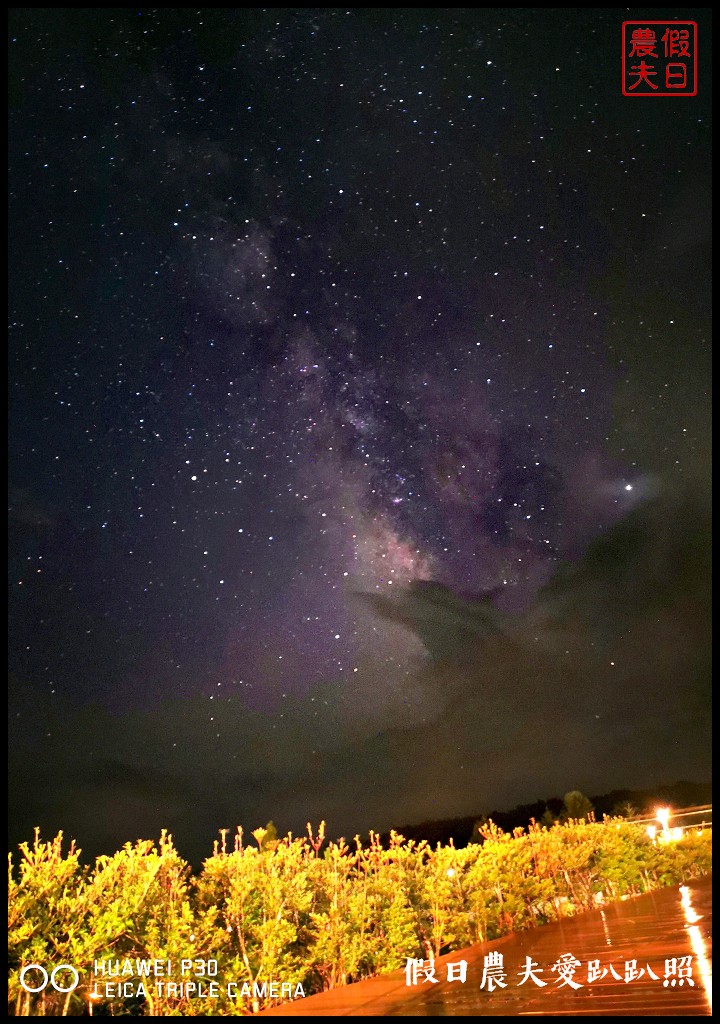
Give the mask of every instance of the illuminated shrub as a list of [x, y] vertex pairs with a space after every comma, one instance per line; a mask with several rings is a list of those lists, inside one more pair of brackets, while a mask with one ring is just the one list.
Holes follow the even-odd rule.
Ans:
[[[397, 969], [410, 957], [428, 959], [518, 930], [588, 910], [604, 902], [688, 880], [711, 870], [711, 830], [690, 831], [678, 842], [654, 844], [642, 827], [622, 819], [607, 819], [601, 824], [581, 820], [505, 833], [489, 822], [478, 830], [479, 841], [464, 849], [407, 841], [394, 832], [386, 844], [371, 832], [369, 842], [324, 842], [324, 823], [316, 836], [308, 826], [308, 837], [278, 839], [265, 828], [254, 831], [254, 843], [245, 844], [239, 828], [231, 851], [226, 848], [226, 833], [195, 878], [164, 832], [158, 843], [139, 841], [89, 867], [82, 866], [74, 844], [63, 854], [63, 837], [21, 845], [18, 865], [9, 857], [9, 1009], [15, 1015], [76, 1015], [89, 1012], [118, 1015], [246, 1015], [282, 1000], [270, 987], [271, 980], [302, 987], [305, 995]], [[147, 995], [94, 997], [89, 982], [94, 962], [129, 960], [214, 963], [221, 981], [215, 994], [148, 990]], [[73, 964], [82, 978], [74, 991], [29, 993], [20, 985], [20, 972], [29, 964]]]

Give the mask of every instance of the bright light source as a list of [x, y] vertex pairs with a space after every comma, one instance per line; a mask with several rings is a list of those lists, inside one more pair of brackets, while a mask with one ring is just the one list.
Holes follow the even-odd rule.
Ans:
[[663, 831], [667, 831], [669, 827], [670, 813], [670, 808], [659, 808], [656, 813], [656, 818], [662, 824]]

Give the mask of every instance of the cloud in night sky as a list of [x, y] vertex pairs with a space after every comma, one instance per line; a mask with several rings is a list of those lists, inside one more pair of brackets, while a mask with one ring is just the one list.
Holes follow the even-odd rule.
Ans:
[[[217, 691], [217, 718], [208, 718], [206, 700], [168, 701], [151, 710], [117, 715], [96, 707], [75, 714], [47, 713], [34, 727], [49, 733], [50, 756], [43, 762], [27, 760], [24, 782], [35, 795], [51, 791], [47, 773], [52, 772], [52, 804], [18, 808], [15, 820], [28, 829], [37, 814], [107, 846], [132, 838], [125, 821], [150, 835], [169, 824], [194, 858], [204, 854], [203, 837], [226, 825], [265, 819], [269, 808], [282, 828], [302, 829], [306, 818], [328, 817], [337, 831], [396, 824], [399, 805], [410, 819], [429, 812], [469, 814], [566, 788], [571, 783], [590, 790], [601, 761], [607, 786], [620, 786], [629, 771], [641, 786], [657, 777], [703, 770], [710, 721], [706, 715], [709, 623], [705, 608], [709, 569], [704, 555], [711, 527], [695, 495], [677, 494], [644, 505], [594, 544], [584, 559], [561, 570], [520, 616], [498, 611], [489, 599], [465, 600], [439, 584], [416, 582], [389, 596], [373, 593], [359, 599], [372, 607], [381, 651], [393, 643], [408, 655], [406, 674], [388, 671], [380, 656], [360, 659], [362, 674], [351, 690], [339, 679], [313, 686], [307, 694], [287, 700], [269, 728], [265, 714]], [[347, 809], [362, 794], [362, 815]]]

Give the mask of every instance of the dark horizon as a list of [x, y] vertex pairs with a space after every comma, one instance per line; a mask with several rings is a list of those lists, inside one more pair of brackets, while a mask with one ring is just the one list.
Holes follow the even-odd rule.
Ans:
[[[352, 845], [356, 838], [366, 843], [372, 835], [378, 836], [383, 845], [388, 843], [393, 833], [413, 842], [426, 841], [431, 848], [451, 843], [460, 850], [473, 840], [478, 823], [492, 823], [503, 832], [510, 833], [517, 828], [527, 829], [533, 822], [543, 825], [542, 816], [549, 811], [559, 822], [564, 820], [564, 797], [556, 794], [507, 808], [481, 809], [470, 815], [403, 823], [392, 823], [382, 830], [371, 827], [342, 834], [326, 827], [324, 843], [347, 841]], [[154, 835], [146, 834], [118, 839], [115, 846], [87, 848], [80, 837], [63, 832], [63, 853], [71, 847], [79, 854], [80, 864], [91, 866], [98, 857], [113, 855], [127, 842], [157, 841], [163, 832], [170, 836], [176, 849], [194, 873], [200, 870], [205, 859], [210, 856], [216, 843], [221, 845], [223, 833], [229, 846], [240, 827], [246, 845], [252, 842], [252, 832], [257, 828], [274, 827], [278, 838], [308, 838], [308, 823], [315, 837], [322, 822], [307, 822], [305, 828], [280, 828], [272, 818], [261, 824], [247, 823], [221, 827], [201, 845], [199, 837], [193, 842], [185, 843], [170, 830], [163, 827]], [[644, 814], [651, 816], [657, 806], [670, 806], [672, 821], [680, 810], [712, 804], [712, 782], [679, 780], [640, 790], [624, 787], [605, 793], [588, 796], [596, 822], [606, 816], [627, 818], [623, 805], [633, 803], [637, 818]], [[36, 836], [41, 843], [52, 841], [59, 832], [45, 833], [37, 826], [8, 844], [16, 861], [21, 844], [33, 845]]]

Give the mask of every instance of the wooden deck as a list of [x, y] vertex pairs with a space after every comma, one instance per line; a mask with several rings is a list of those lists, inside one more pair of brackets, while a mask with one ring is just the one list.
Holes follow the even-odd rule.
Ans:
[[[404, 970], [273, 1008], [259, 1015], [422, 1016], [588, 1015], [611, 1016], [710, 1015], [711, 1006], [711, 880], [709, 876], [682, 887], [674, 887], [635, 897], [568, 920], [517, 933], [443, 957], [434, 962], [437, 985], [426, 981], [408, 987]], [[502, 953], [506, 987], [481, 987], [485, 957], [491, 953]], [[574, 981], [583, 987], [576, 989], [560, 984], [562, 980], [551, 968], [567, 952], [582, 964], [575, 970]], [[690, 956], [693, 985], [666, 976], [667, 962]], [[519, 984], [527, 956], [537, 965], [536, 976], [548, 984], [539, 988], [531, 979]], [[447, 964], [467, 961], [466, 981], [447, 981]], [[625, 982], [627, 961], [636, 961], [642, 976]], [[599, 973], [606, 975], [588, 984], [588, 962], [599, 961]], [[648, 967], [657, 975], [658, 981], [649, 976]], [[611, 965], [620, 980], [612, 976]]]

